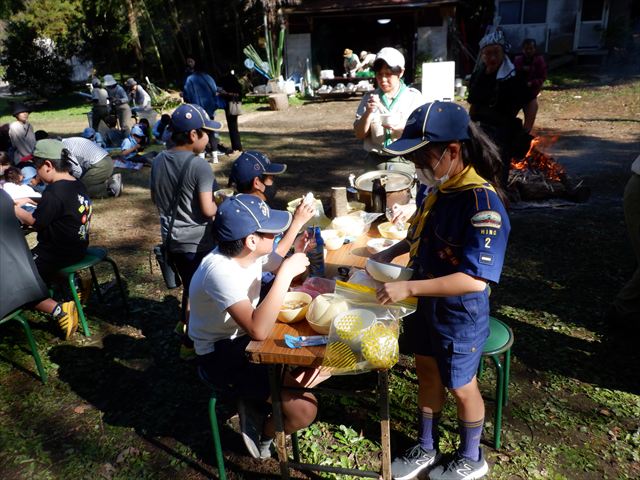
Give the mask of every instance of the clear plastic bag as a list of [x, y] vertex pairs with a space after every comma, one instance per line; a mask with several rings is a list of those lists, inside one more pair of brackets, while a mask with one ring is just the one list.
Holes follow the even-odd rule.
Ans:
[[391, 368], [398, 361], [399, 355], [398, 337], [400, 319], [414, 312], [417, 306], [417, 300], [413, 297], [391, 305], [381, 305], [376, 301], [375, 289], [361, 285], [337, 281], [335, 292], [346, 300], [350, 306], [350, 310], [339, 315], [332, 321], [323, 366], [334, 375], [363, 373], [371, 370]]

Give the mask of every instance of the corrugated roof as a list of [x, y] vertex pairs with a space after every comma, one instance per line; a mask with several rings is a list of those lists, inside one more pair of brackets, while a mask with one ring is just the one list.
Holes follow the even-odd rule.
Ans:
[[385, 9], [404, 8], [418, 8], [428, 6], [434, 6], [459, 3], [459, 1], [453, 0], [335, 0], [331, 1], [323, 0], [301, 0], [298, 5], [292, 5], [282, 8], [286, 14], [303, 13], [343, 12], [345, 13], [357, 10]]

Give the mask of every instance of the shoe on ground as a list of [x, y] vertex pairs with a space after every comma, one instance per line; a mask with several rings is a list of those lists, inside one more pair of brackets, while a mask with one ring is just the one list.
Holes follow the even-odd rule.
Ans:
[[61, 304], [62, 313], [56, 318], [58, 325], [61, 329], [65, 340], [67, 340], [77, 331], [78, 325], [78, 312], [74, 301], [70, 301]]
[[194, 348], [182, 344], [181, 343], [179, 352], [179, 356], [182, 361], [191, 361], [196, 359], [196, 353]]
[[114, 197], [119, 197], [121, 194], [123, 189], [122, 178], [121, 173], [116, 173], [111, 176], [107, 184], [107, 189], [110, 195]]
[[238, 410], [241, 434], [246, 447], [249, 453], [252, 457], [257, 459], [261, 458], [260, 441], [263, 427], [266, 416], [258, 410], [251, 402], [243, 399], [238, 399]]
[[478, 461], [474, 461], [462, 456], [457, 452], [450, 460], [435, 467], [429, 474], [429, 480], [473, 480], [483, 478], [487, 473], [489, 468], [483, 456], [482, 450], [480, 450], [480, 457]]
[[272, 454], [273, 439], [268, 438], [260, 440], [258, 447], [261, 460], [262, 459], [266, 459], [271, 458]]
[[440, 458], [440, 453], [436, 450], [424, 450], [419, 443], [404, 452], [401, 456], [394, 459], [391, 465], [392, 476], [394, 480], [406, 480], [414, 478], [418, 473], [436, 463]]
[[181, 320], [179, 321], [178, 321], [174, 329], [174, 331], [177, 335], [182, 336], [187, 335], [187, 327], [185, 323]]

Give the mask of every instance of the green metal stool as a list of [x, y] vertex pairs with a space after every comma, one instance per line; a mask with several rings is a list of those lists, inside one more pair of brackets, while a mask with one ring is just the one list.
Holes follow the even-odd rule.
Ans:
[[101, 262], [107, 262], [112, 266], [114, 273], [121, 295], [125, 311], [125, 314], [128, 318], [129, 312], [126, 295], [116, 263], [109, 257], [106, 249], [99, 247], [89, 247], [85, 256], [81, 261], [60, 270], [60, 273], [67, 276], [69, 286], [73, 296], [74, 301], [76, 305], [83, 332], [85, 336], [90, 336], [90, 332], [76, 287], [74, 277], [77, 272], [88, 268], [91, 274], [93, 286], [100, 301], [102, 301], [102, 294], [99, 287], [97, 277], [95, 273], [94, 266]]
[[198, 374], [201, 380], [211, 391], [208, 406], [209, 416], [214, 446], [216, 460], [218, 471], [219, 480], [226, 480], [226, 475], [220, 437], [220, 433], [216, 409], [218, 398], [223, 392], [209, 382], [203, 369], [199, 365], [198, 370]]
[[492, 359], [496, 369], [496, 379], [495, 400], [496, 404], [494, 422], [494, 445], [497, 450], [501, 445], [502, 409], [508, 402], [508, 387], [510, 375], [511, 345], [513, 345], [514, 337], [513, 332], [509, 326], [493, 317], [490, 317], [490, 334], [484, 346], [482, 358], [478, 369], [478, 378], [482, 377], [483, 369], [484, 357], [489, 357]]
[[30, 328], [28, 321], [21, 316], [22, 311], [18, 309], [0, 320], [0, 324], [13, 320], [18, 321], [22, 326], [27, 337], [27, 339], [39, 373], [41, 381], [46, 385], [47, 375], [43, 367], [40, 356], [37, 350], [37, 347]]

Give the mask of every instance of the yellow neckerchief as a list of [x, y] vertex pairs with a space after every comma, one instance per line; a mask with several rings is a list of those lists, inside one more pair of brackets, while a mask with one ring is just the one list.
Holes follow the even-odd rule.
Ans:
[[462, 171], [439, 186], [437, 190], [431, 192], [424, 200], [420, 208], [411, 219], [407, 239], [410, 244], [410, 256], [409, 267], [413, 264], [416, 258], [424, 226], [430, 212], [438, 197], [438, 192], [449, 193], [460, 192], [478, 187], [487, 188], [495, 193], [495, 189], [483, 178], [477, 173], [472, 165], [468, 165]]

